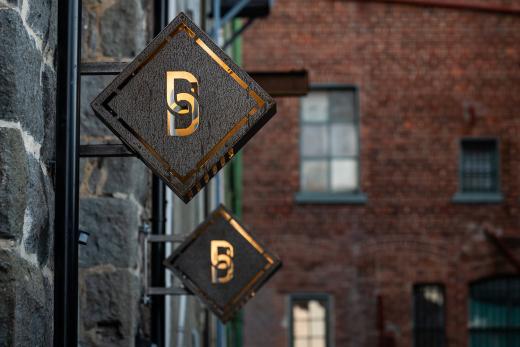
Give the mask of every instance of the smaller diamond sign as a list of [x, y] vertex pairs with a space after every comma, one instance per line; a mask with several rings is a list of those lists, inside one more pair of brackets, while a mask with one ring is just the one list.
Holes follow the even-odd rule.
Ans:
[[218, 317], [224, 322], [228, 321], [233, 315], [281, 266], [281, 262], [273, 255], [266, 250], [245, 230], [225, 207], [221, 205], [188, 238], [164, 263], [166, 267], [173, 271], [183, 282], [188, 289], [201, 298]]

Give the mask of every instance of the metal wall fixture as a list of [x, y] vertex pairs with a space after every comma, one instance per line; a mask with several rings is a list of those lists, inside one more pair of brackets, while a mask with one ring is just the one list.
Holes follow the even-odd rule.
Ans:
[[54, 346], [77, 346], [78, 334], [78, 208], [79, 189], [78, 185], [79, 167], [78, 147], [79, 143], [79, 88], [80, 84], [79, 67], [81, 54], [80, 35], [81, 2], [78, 0], [58, 1], [58, 7], [57, 74], [56, 113], [56, 150], [55, 211], [54, 262], [55, 266], [54, 291]]
[[[58, 1], [57, 87], [56, 104], [56, 171], [55, 228], [54, 331], [53, 343], [55, 347], [68, 346], [76, 346], [78, 342], [78, 244], [85, 244], [89, 234], [78, 232], [79, 178], [79, 157], [130, 157], [136, 155], [125, 146], [119, 145], [82, 146], [80, 151], [79, 143], [79, 121], [81, 73], [81, 12], [82, 4], [81, 0]], [[152, 234], [164, 234], [164, 184], [155, 176], [153, 182], [153, 204], [152, 208], [153, 228]], [[166, 23], [166, 0], [156, 0], [155, 5], [156, 28], [154, 32], [158, 33]], [[166, 257], [159, 247], [152, 260], [155, 267], [152, 273], [154, 279], [164, 279], [164, 269], [161, 261]], [[112, 75], [113, 71], [91, 69], [86, 75]], [[152, 305], [164, 311], [164, 304], [156, 300]], [[159, 340], [163, 332], [159, 331], [159, 338], [152, 332]], [[159, 320], [164, 315], [158, 314]], [[159, 327], [164, 327], [161, 320]], [[97, 68], [105, 66], [101, 64]]]
[[140, 239], [141, 250], [142, 248], [143, 273], [146, 283], [145, 288], [144, 299], [145, 303], [150, 301], [150, 296], [161, 295], [191, 295], [192, 293], [184, 288], [184, 286], [176, 287], [156, 287], [150, 280], [149, 272], [153, 264], [150, 260], [151, 249], [150, 249], [152, 244], [179, 243], [184, 242], [186, 235], [162, 235], [152, 234], [144, 232]]

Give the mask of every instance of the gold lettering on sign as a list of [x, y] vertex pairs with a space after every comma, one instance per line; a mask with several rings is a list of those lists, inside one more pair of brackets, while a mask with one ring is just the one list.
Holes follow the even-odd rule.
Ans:
[[[188, 136], [192, 134], [198, 129], [199, 123], [199, 116], [200, 110], [198, 101], [199, 93], [199, 83], [193, 74], [185, 71], [166, 71], [166, 85], [167, 115], [167, 136]], [[175, 80], [187, 80], [190, 84], [190, 93], [184, 92], [175, 93]], [[176, 128], [175, 125], [176, 117], [183, 117], [191, 114], [191, 122], [186, 128]]]
[[[233, 256], [234, 258], [234, 249], [232, 245], [228, 242], [224, 240], [211, 240], [211, 275], [213, 284], [223, 284], [228, 282], [233, 279], [234, 271]], [[223, 272], [225, 274], [219, 276]]]

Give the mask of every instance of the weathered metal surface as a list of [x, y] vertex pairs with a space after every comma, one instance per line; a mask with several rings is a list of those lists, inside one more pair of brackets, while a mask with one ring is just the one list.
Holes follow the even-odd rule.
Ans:
[[[153, 275], [153, 266], [156, 266], [152, 260], [157, 248], [164, 248], [164, 243], [182, 243], [187, 239], [187, 235], [150, 234], [148, 229], [144, 228], [142, 237], [140, 239], [142, 260], [145, 283], [145, 296], [186, 295], [191, 295], [192, 293], [181, 287], [164, 287], [165, 283], [163, 282], [158, 285], [152, 281]], [[162, 264], [163, 260], [162, 258], [158, 263], [163, 272], [164, 268]], [[161, 246], [154, 249], [153, 250], [153, 245]], [[152, 270], [152, 276], [149, 276], [149, 271]]]
[[82, 62], [80, 68], [80, 75], [116, 75], [122, 72], [124, 68], [128, 66], [128, 62]]
[[132, 157], [137, 155], [126, 146], [122, 144], [100, 144], [98, 145], [80, 145], [79, 149], [79, 153], [80, 157]]
[[169, 295], [192, 295], [192, 293], [188, 291], [183, 288], [149, 288], [148, 292], [147, 290], [147, 295], [151, 295], [149, 296], [156, 295], [162, 296]]
[[185, 202], [191, 200], [207, 183], [276, 112], [276, 103], [260, 86], [217, 47], [206, 34], [193, 24], [187, 16], [181, 13], [162, 31], [142, 53], [137, 56], [91, 104], [100, 119], [159, 176]]
[[205, 302], [214, 313], [224, 322], [228, 321], [233, 315], [281, 266], [281, 262], [273, 255], [266, 250], [245, 230], [225, 207], [221, 205], [188, 237], [164, 263], [166, 267], [173, 271], [183, 282], [186, 287]]

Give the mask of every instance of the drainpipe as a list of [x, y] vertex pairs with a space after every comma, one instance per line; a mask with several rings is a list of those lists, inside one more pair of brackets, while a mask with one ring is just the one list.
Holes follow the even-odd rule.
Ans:
[[[157, 175], [153, 175], [152, 180], [152, 234], [160, 235], [165, 233], [165, 205], [166, 187], [164, 183]], [[159, 347], [165, 347], [165, 301], [164, 296], [156, 295], [151, 297], [151, 340]], [[151, 262], [151, 285], [155, 287], [164, 287], [165, 283], [165, 270], [162, 263], [165, 257], [165, 248], [163, 243], [155, 243], [151, 245], [152, 249]], [[156, 36], [166, 25], [167, 13], [167, 0], [155, 0], [154, 5], [154, 32]]]
[[[176, 347], [184, 347], [184, 339], [186, 326], [187, 304], [187, 297], [188, 296], [184, 295], [179, 296], [178, 305], [179, 305], [178, 310], [177, 333]], [[175, 17], [178, 12], [176, 4], [174, 0], [170, 0], [170, 5], [168, 9], [168, 20], [171, 21]], [[170, 312], [172, 302], [171, 297], [167, 297], [167, 308]], [[170, 243], [169, 245], [170, 249], [168, 255], [173, 251]], [[168, 317], [169, 319], [172, 313], [168, 312]], [[172, 198], [171, 202], [173, 202], [173, 194]], [[173, 208], [173, 203], [170, 207]], [[173, 223], [173, 219], [170, 223]], [[169, 347], [169, 345], [166, 346]]]
[[79, 0], [58, 1], [57, 82], [56, 109], [56, 159], [55, 212], [54, 259], [55, 269], [54, 276], [54, 346], [76, 346], [78, 342], [78, 211], [79, 193], [78, 189], [79, 167], [79, 157], [78, 153], [79, 139], [79, 83], [80, 79], [79, 68], [81, 56], [80, 45], [80, 35], [81, 5]]

